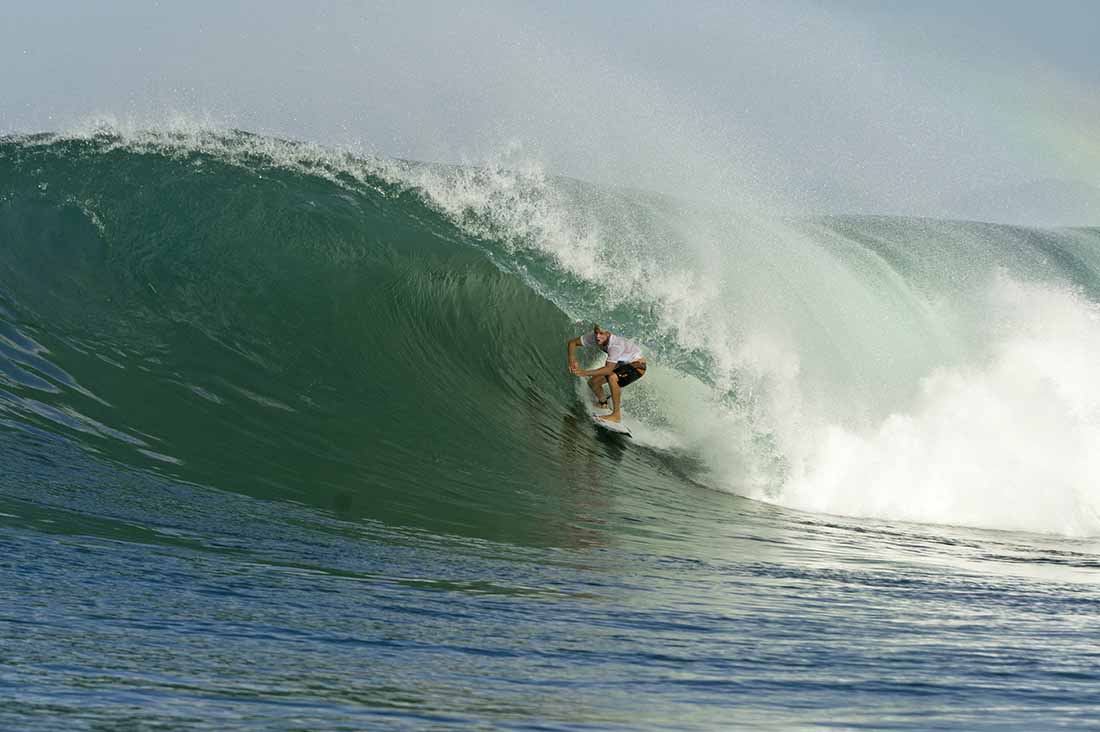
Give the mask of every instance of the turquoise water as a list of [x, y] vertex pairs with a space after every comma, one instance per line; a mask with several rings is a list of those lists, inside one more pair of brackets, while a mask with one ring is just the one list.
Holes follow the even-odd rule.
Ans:
[[[0, 142], [0, 681], [0, 726], [9, 729], [982, 729], [1093, 728], [1096, 717], [1100, 494], [1095, 485], [1100, 390], [1092, 384], [1100, 337], [1096, 308], [1100, 233], [891, 218], [840, 218], [779, 222], [528, 172], [431, 166], [367, 159], [244, 133], [9, 138]], [[633, 442], [595, 431], [564, 361], [564, 343], [593, 319], [642, 341], [654, 367], [625, 397]]]

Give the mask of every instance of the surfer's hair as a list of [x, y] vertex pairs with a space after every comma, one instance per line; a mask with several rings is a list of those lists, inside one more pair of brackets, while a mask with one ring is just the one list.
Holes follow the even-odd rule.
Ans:
[[593, 323], [592, 328], [593, 333], [597, 333], [601, 331], [602, 330], [599, 324]]

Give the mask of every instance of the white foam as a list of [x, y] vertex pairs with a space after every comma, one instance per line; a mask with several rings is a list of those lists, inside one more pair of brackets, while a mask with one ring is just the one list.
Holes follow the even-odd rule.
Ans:
[[793, 465], [791, 476], [779, 493], [759, 492], [761, 498], [804, 509], [848, 515], [1074, 535], [1100, 534], [1100, 381], [1095, 377], [1100, 358], [1100, 317], [1097, 306], [1066, 287], [1019, 282], [1002, 275], [992, 283], [987, 298], [992, 343], [985, 359], [957, 367], [939, 369], [922, 381], [919, 397], [908, 411], [894, 413], [865, 430], [825, 419], [800, 431], [787, 430], [783, 440]]

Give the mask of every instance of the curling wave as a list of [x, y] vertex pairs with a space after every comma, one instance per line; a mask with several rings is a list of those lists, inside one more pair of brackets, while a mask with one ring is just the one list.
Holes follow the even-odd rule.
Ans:
[[[330, 505], [393, 522], [435, 522], [479, 532], [554, 516], [551, 490], [581, 475], [639, 486], [701, 484], [810, 511], [1078, 535], [1099, 533], [1100, 390], [1088, 376], [1100, 355], [1100, 234], [1095, 230], [1040, 230], [971, 223], [887, 218], [834, 218], [791, 222], [694, 206], [661, 196], [552, 178], [533, 166], [444, 167], [371, 159], [240, 133], [121, 133], [103, 130], [81, 135], [8, 138], [0, 143], [0, 412], [9, 446], [43, 432], [78, 445], [97, 460], [265, 497]], [[585, 423], [581, 392], [563, 368], [563, 341], [592, 318], [643, 341], [657, 366], [627, 396], [640, 449], [600, 441]]]

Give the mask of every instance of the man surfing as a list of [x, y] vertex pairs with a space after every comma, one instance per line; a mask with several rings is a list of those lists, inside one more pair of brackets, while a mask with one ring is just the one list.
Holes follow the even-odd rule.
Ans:
[[[633, 341], [605, 330], [594, 324], [591, 332], [567, 341], [569, 368], [571, 373], [583, 377], [589, 377], [588, 384], [594, 395], [596, 405], [608, 409], [608, 400], [604, 395], [604, 383], [610, 386], [611, 413], [597, 418], [605, 421], [617, 423], [621, 422], [621, 389], [643, 377], [646, 370], [646, 362], [638, 345]], [[595, 346], [607, 354], [605, 365], [597, 369], [580, 370], [574, 353], [578, 346]]]

